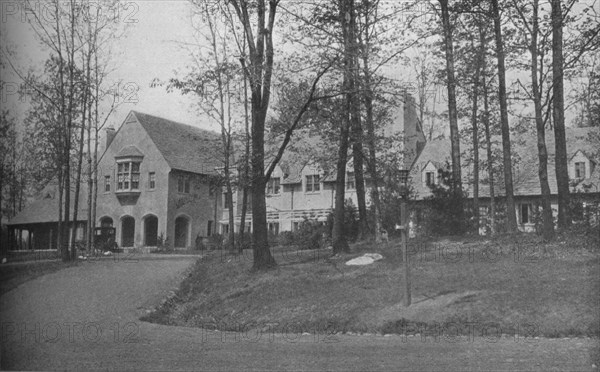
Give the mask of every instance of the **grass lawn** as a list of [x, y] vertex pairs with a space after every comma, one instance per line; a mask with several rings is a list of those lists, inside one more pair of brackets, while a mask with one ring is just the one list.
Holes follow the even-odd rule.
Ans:
[[[229, 256], [224, 252], [215, 252], [198, 261], [174, 297], [142, 319], [158, 323], [234, 331], [266, 328], [280, 332], [322, 332], [326, 329], [332, 332], [381, 333], [422, 333], [449, 332], [461, 334], [490, 333], [553, 337], [578, 336], [600, 336], [600, 262], [596, 237], [560, 238], [552, 244], [542, 244], [533, 235], [519, 235], [515, 237], [501, 237], [491, 241], [474, 238], [457, 240], [447, 239], [425, 242], [411, 241], [412, 306], [403, 307], [403, 273], [399, 242], [395, 240], [378, 246], [370, 241], [352, 245], [352, 253], [333, 257], [329, 250], [296, 252], [282, 246], [272, 249], [279, 267], [269, 272], [251, 272], [252, 256], [250, 250], [243, 256]], [[346, 266], [345, 261], [368, 252], [383, 254], [384, 259], [367, 266]]]

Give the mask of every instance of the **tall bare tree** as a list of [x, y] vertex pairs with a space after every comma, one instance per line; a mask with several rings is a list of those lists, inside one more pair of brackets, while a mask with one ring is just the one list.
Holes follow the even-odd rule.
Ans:
[[546, 47], [542, 44], [541, 49], [538, 42], [540, 37], [544, 39], [547, 38], [548, 34], [540, 34], [539, 21], [539, 0], [532, 0], [531, 4], [531, 16], [528, 10], [528, 4], [520, 4], [515, 0], [513, 0], [513, 6], [521, 20], [523, 31], [531, 57], [530, 62], [531, 86], [531, 93], [528, 92], [529, 97], [534, 103], [534, 108], [537, 138], [538, 160], [538, 176], [540, 183], [542, 194], [542, 236], [547, 241], [553, 239], [554, 233], [554, 228], [550, 198], [550, 191], [547, 166], [548, 158], [548, 154], [546, 144], [546, 135], [545, 131], [548, 115], [543, 114], [544, 79], [546, 75], [544, 60]]
[[505, 61], [504, 42], [502, 32], [501, 15], [498, 0], [491, 0], [491, 14], [494, 24], [494, 30], [496, 45], [496, 51], [498, 74], [498, 94], [500, 106], [500, 114], [503, 152], [503, 160], [506, 208], [507, 225], [506, 228], [508, 232], [516, 232], [517, 228], [516, 211], [515, 206], [513, 185], [512, 162], [510, 135], [510, 130], [508, 114], [508, 105], [506, 87], [506, 74]]
[[571, 219], [569, 207], [570, 194], [569, 189], [568, 162], [567, 155], [564, 110], [564, 70], [563, 47], [563, 12], [561, 0], [551, 0], [552, 45], [552, 57], [553, 95], [552, 112], [555, 140], [555, 166], [558, 194], [558, 227], [566, 228], [571, 225]]
[[454, 194], [459, 200], [460, 209], [459, 216], [463, 217], [462, 196], [462, 175], [461, 162], [460, 135], [458, 127], [458, 117], [456, 97], [455, 62], [454, 54], [453, 37], [454, 27], [451, 22], [449, 0], [439, 0], [442, 26], [444, 41], [444, 48], [446, 64], [446, 73], [448, 96], [448, 110], [450, 130], [452, 169], [452, 186]]

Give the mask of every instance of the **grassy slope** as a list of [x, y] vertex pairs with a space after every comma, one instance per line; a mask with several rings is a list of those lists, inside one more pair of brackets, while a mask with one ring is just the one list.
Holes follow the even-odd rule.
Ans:
[[[411, 258], [413, 304], [408, 308], [402, 307], [402, 266], [396, 242], [378, 248], [366, 243], [353, 247], [353, 255], [327, 258], [326, 252], [304, 252], [302, 256], [283, 250], [275, 250], [279, 265], [278, 269], [265, 273], [251, 273], [251, 258], [222, 256], [216, 253], [198, 262], [190, 275], [181, 285], [176, 297], [144, 319], [158, 323], [235, 330], [269, 327], [281, 332], [321, 332], [325, 329], [338, 332], [419, 333], [435, 330], [435, 326], [455, 322], [452, 332], [484, 332], [499, 332], [492, 324], [500, 326], [504, 334], [515, 333], [552, 337], [567, 336], [599, 336], [600, 268], [598, 254], [580, 247], [584, 243], [541, 245], [536, 243], [534, 237], [521, 236], [516, 241], [442, 241], [411, 245], [417, 252]], [[385, 259], [368, 266], [345, 266], [344, 261], [365, 252], [380, 252]], [[422, 322], [428, 326], [418, 331], [414, 322]]]

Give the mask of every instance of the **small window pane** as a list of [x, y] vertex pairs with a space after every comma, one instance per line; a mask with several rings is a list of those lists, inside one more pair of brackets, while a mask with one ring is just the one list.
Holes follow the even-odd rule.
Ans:
[[155, 174], [154, 172], [150, 172], [149, 175], [149, 188], [151, 189], [155, 189]]
[[132, 174], [131, 179], [131, 185], [132, 189], [138, 189], [139, 187], [139, 174]]

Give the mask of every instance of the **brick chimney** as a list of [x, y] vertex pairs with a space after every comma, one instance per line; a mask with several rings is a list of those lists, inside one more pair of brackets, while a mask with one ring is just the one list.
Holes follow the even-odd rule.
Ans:
[[106, 151], [112, 142], [116, 134], [116, 130], [112, 127], [107, 127], [105, 130], [106, 134], [105, 135], [105, 142], [104, 151]]

